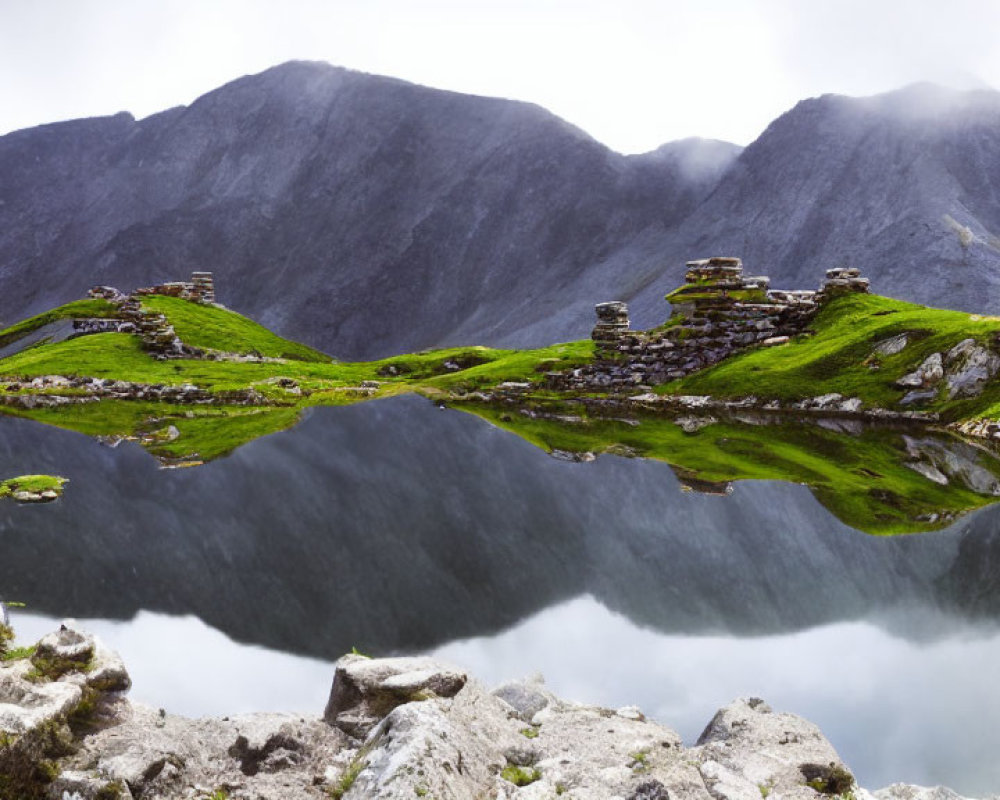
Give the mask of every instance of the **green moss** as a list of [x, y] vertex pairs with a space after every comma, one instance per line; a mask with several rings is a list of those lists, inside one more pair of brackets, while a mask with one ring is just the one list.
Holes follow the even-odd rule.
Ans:
[[529, 739], [534, 739], [538, 737], [540, 733], [538, 729], [534, 727], [528, 727], [520, 730], [521, 735]]
[[538, 769], [531, 767], [525, 767], [509, 764], [500, 773], [501, 778], [517, 786], [521, 787], [529, 785], [541, 779], [541, 774]]
[[94, 796], [94, 800], [121, 800], [125, 795], [125, 786], [122, 781], [118, 780], [108, 783], [98, 790]]
[[11, 626], [0, 624], [0, 661], [13, 660], [14, 656], [12, 655], [14, 651], [10, 649], [10, 644], [14, 639], [14, 632]]
[[[2, 643], [5, 626], [0, 626], [0, 661], [14, 661], [29, 658], [34, 654], [36, 649], [35, 645], [31, 645], [17, 648], [9, 648], [5, 652]], [[9, 631], [11, 629], [5, 628]]]

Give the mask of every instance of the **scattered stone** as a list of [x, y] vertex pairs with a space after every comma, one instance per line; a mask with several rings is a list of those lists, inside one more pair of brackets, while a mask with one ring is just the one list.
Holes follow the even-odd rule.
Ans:
[[[770, 290], [765, 276], [745, 277], [740, 258], [716, 257], [687, 263], [686, 285], [667, 296], [679, 323], [648, 331], [630, 331], [626, 303], [615, 301], [596, 305], [598, 321], [591, 335], [595, 342], [595, 363], [563, 372], [551, 371], [546, 374], [546, 387], [568, 391], [635, 392], [640, 387], [661, 385], [717, 363], [746, 347], [782, 345], [806, 331], [820, 304], [832, 293]], [[867, 291], [867, 280], [853, 274], [829, 279], [844, 282], [850, 291]]]
[[711, 416], [682, 416], [675, 419], [674, 423], [681, 427], [684, 432], [690, 434], [696, 433], [702, 428], [716, 423], [718, 420]]

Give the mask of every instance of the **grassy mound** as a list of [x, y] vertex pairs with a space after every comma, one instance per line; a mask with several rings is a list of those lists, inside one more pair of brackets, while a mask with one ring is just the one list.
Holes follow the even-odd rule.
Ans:
[[219, 307], [196, 304], [184, 299], [155, 295], [144, 298], [142, 304], [145, 309], [164, 314], [181, 340], [188, 344], [199, 348], [231, 353], [249, 354], [307, 362], [330, 363], [331, 357], [309, 347], [281, 337], [250, 319], [235, 312]]
[[[834, 392], [850, 397], [860, 397], [866, 404], [895, 408], [906, 392], [894, 385], [896, 380], [915, 369], [929, 354], [946, 351], [962, 340], [971, 337], [984, 344], [1000, 333], [1000, 318], [930, 308], [875, 295], [851, 294], [832, 300], [821, 309], [813, 323], [814, 335], [801, 336], [780, 347], [754, 349], [731, 357], [713, 367], [667, 385], [660, 391], [684, 394], [707, 394], [723, 398], [755, 396], [761, 399], [788, 401]], [[943, 393], [926, 407], [952, 420], [984, 412], [1000, 401], [1000, 383], [996, 383], [977, 398], [947, 400]], [[904, 332], [910, 341], [900, 353], [881, 357], [873, 352], [878, 344]]]

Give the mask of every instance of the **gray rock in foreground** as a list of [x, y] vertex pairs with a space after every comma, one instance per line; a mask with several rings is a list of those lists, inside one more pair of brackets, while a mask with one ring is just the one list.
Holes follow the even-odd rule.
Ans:
[[896, 784], [873, 794], [856, 786], [850, 770], [816, 726], [792, 714], [774, 712], [762, 699], [738, 699], [715, 715], [694, 747], [685, 747], [676, 732], [648, 719], [635, 706], [612, 710], [562, 701], [546, 689], [540, 678], [508, 683], [490, 692], [457, 669], [424, 658], [368, 659], [353, 654], [339, 661], [325, 717], [270, 713], [196, 720], [172, 716], [124, 699], [129, 680], [118, 658], [90, 636], [70, 624], [44, 638], [34, 657], [0, 663], [0, 775], [16, 778], [16, 785], [0, 783], [0, 797], [90, 800], [107, 797], [130, 798], [330, 798], [384, 800], [423, 797], [439, 800], [576, 798], [580, 800], [758, 800], [768, 798], [856, 797], [860, 800], [961, 800], [951, 790]]

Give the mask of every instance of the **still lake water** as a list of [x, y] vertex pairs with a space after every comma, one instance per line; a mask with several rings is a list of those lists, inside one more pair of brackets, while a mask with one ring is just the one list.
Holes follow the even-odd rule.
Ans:
[[322, 711], [332, 674], [331, 661], [354, 646], [374, 654], [429, 652], [466, 666], [488, 683], [541, 671], [557, 694], [611, 706], [634, 703], [693, 742], [718, 706], [751, 693], [817, 722], [866, 786], [875, 788], [895, 780], [948, 785], [967, 794], [1000, 793], [1000, 686], [989, 667], [1000, 658], [1000, 506], [988, 507], [942, 532], [891, 538], [868, 537], [838, 522], [802, 486], [771, 482], [741, 482], [729, 498], [682, 492], [672, 470], [664, 463], [604, 456], [589, 464], [564, 463], [470, 415], [440, 409], [417, 397], [402, 397], [349, 407], [316, 409], [296, 429], [249, 443], [230, 456], [194, 469], [165, 471], [135, 445], [107, 448], [87, 437], [21, 420], [0, 417], [0, 466], [4, 475], [50, 471], [71, 478], [64, 500], [42, 508], [0, 504], [0, 593], [30, 605], [14, 619], [25, 640], [49, 630], [61, 616], [76, 616], [123, 654], [135, 679], [133, 697], [181, 714], [230, 713], [254, 709]]

